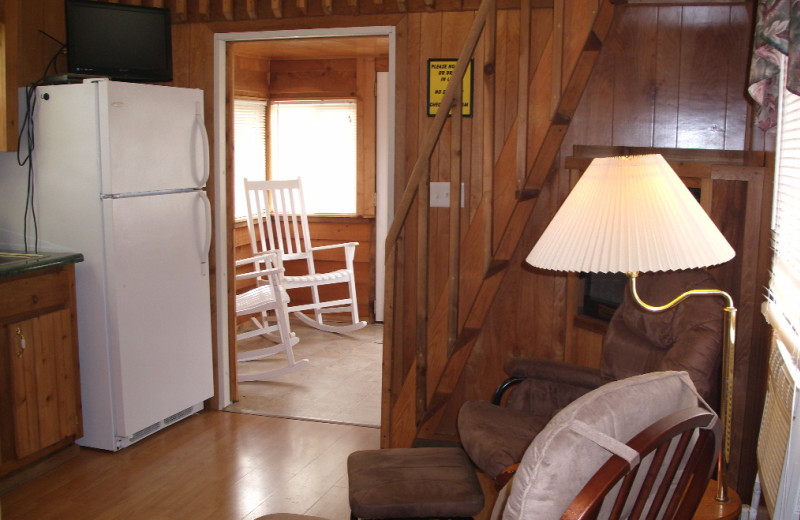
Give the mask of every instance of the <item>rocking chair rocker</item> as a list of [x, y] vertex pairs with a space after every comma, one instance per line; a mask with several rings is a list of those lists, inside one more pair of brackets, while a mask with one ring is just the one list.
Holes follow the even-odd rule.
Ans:
[[[236, 296], [236, 316], [260, 314], [260, 320], [255, 317], [250, 318], [256, 326], [255, 330], [237, 334], [237, 342], [260, 335], [276, 343], [276, 345], [255, 350], [237, 353], [237, 361], [255, 361], [282, 352], [286, 354], [288, 364], [284, 367], [252, 373], [240, 374], [236, 377], [238, 382], [270, 380], [304, 367], [309, 363], [308, 359], [295, 361], [292, 348], [300, 340], [291, 332], [287, 307], [289, 296], [281, 285], [280, 278], [283, 272], [279, 252], [271, 251], [249, 258], [237, 261], [236, 266], [252, 263], [255, 268], [252, 272], [236, 275], [236, 280], [256, 279], [257, 287]], [[270, 324], [269, 312], [274, 314], [275, 324]]]
[[[248, 210], [251, 217], [247, 221], [253, 255], [258, 255], [265, 251], [279, 250], [283, 261], [306, 260], [307, 273], [299, 276], [284, 275], [281, 280], [282, 287], [287, 290], [299, 288], [311, 288], [312, 303], [289, 306], [288, 311], [293, 313], [301, 322], [323, 331], [343, 333], [351, 332], [365, 327], [367, 322], [359, 320], [353, 263], [357, 242], [312, 247], [300, 178], [293, 180], [253, 181], [245, 180]], [[314, 252], [343, 247], [346, 268], [318, 274], [315, 269]], [[319, 286], [339, 283], [347, 285], [348, 297], [343, 299], [324, 301], [320, 299]], [[327, 324], [323, 319], [323, 313], [350, 313], [351, 323], [342, 325]], [[313, 310], [313, 319], [303, 312]]]

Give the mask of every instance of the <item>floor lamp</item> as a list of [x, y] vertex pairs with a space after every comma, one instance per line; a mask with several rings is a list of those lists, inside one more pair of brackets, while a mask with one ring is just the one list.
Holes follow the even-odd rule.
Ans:
[[642, 155], [594, 159], [527, 257], [527, 262], [538, 268], [571, 272], [628, 273], [632, 296], [642, 308], [652, 312], [661, 312], [673, 307], [689, 297], [708, 295], [726, 297], [724, 316], [721, 419], [723, 427], [723, 438], [718, 465], [717, 502], [727, 502], [727, 468], [730, 450], [731, 414], [736, 313], [731, 296], [720, 290], [694, 290], [686, 292], [664, 306], [651, 306], [641, 300], [636, 291], [636, 278], [640, 272], [681, 270], [721, 264], [733, 258], [735, 252], [684, 184], [661, 155]]

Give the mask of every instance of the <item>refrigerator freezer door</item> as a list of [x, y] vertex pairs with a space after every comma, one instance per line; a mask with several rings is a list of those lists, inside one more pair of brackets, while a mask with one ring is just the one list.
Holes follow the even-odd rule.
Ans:
[[203, 124], [203, 95], [201, 90], [115, 82], [107, 82], [107, 90], [101, 90], [100, 109], [108, 112], [107, 142], [109, 162], [103, 167], [103, 194], [115, 194], [146, 192], [200, 187], [204, 185], [208, 166], [207, 141]]
[[103, 208], [106, 224], [106, 245], [111, 326], [110, 337], [115, 408], [115, 434], [120, 437], [128, 437], [213, 395], [210, 299], [209, 277], [205, 271], [207, 208], [200, 191], [103, 200]]

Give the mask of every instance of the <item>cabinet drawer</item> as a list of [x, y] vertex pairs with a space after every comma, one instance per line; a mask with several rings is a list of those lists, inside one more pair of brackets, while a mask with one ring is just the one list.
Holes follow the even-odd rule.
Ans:
[[11, 278], [4, 280], [0, 279], [0, 320], [5, 321], [14, 316], [19, 316], [29, 313], [39, 313], [49, 308], [67, 305], [70, 300], [74, 277], [69, 275], [70, 268], [63, 267]]

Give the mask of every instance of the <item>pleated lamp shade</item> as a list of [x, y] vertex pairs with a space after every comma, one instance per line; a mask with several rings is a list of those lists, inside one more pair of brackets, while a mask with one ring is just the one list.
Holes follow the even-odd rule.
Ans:
[[527, 257], [527, 262], [534, 266], [546, 269], [574, 272], [644, 272], [677, 270], [709, 266], [723, 263], [733, 258], [735, 252], [687, 188], [661, 155], [644, 155], [594, 159]]

